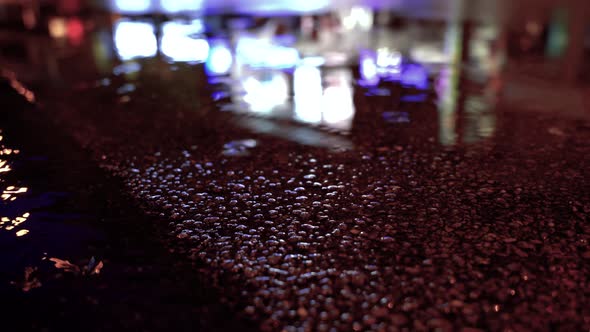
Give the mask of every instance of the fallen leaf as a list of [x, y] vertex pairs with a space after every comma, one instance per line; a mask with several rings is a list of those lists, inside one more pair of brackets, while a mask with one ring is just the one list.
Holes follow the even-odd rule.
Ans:
[[99, 261], [97, 264], [95, 257], [93, 256], [90, 260], [88, 264], [84, 269], [84, 274], [91, 275], [99, 274], [104, 265], [102, 261]]
[[25, 270], [25, 275], [24, 280], [21, 285], [21, 288], [23, 292], [27, 292], [33, 289], [41, 287], [41, 283], [35, 275], [37, 268], [31, 267], [26, 267]]
[[105, 266], [104, 265], [102, 261], [100, 261], [93, 270], [92, 269], [91, 275], [96, 274], [100, 274], [101, 269]]
[[556, 127], [551, 127], [548, 129], [548, 133], [555, 136], [565, 136], [565, 133], [560, 129]]
[[63, 269], [66, 272], [71, 272], [77, 274], [81, 273], [80, 272], [80, 268], [76, 265], [73, 264], [66, 260], [62, 260], [57, 258], [50, 258], [50, 262], [51, 261], [55, 263], [55, 267], [59, 269]]

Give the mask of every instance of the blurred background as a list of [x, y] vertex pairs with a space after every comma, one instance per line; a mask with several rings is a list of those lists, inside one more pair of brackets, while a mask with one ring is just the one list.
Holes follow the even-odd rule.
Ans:
[[[393, 92], [380, 89], [385, 82], [395, 82], [424, 91], [436, 91], [438, 98], [440, 141], [452, 144], [456, 142], [455, 128], [449, 125], [457, 111], [488, 112], [500, 100], [513, 108], [555, 112], [586, 117], [589, 102], [590, 68], [590, 2], [569, 0], [471, 1], [463, 0], [306, 0], [302, 1], [238, 0], [87, 0], [0, 0], [0, 66], [30, 84], [58, 86], [72, 84], [82, 79], [102, 79], [107, 86], [111, 75], [125, 74], [128, 79], [139, 70], [141, 61], [157, 58], [163, 71], [175, 70], [174, 64], [201, 64], [195, 73], [198, 86], [214, 87], [214, 100], [230, 100], [223, 109], [290, 118], [303, 123], [324, 125], [345, 132], [351, 129], [355, 110], [354, 89], [362, 86], [369, 94], [386, 96]], [[479, 124], [472, 131], [484, 136], [493, 133], [493, 120], [487, 116], [477, 116]], [[132, 81], [116, 90], [124, 97], [136, 88]]]

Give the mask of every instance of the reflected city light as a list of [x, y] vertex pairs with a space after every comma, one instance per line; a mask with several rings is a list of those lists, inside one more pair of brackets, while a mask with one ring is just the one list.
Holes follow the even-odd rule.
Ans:
[[[25, 98], [28, 102], [33, 103], [35, 102], [35, 94], [30, 90], [25, 87], [20, 81], [16, 79], [15, 74], [11, 72], [4, 72], [3, 75], [4, 77], [9, 79], [10, 86], [19, 94]], [[0, 141], [2, 140], [2, 136], [0, 136]], [[0, 171], [1, 173], [1, 168]]]
[[181, 62], [203, 62], [207, 60], [209, 53], [209, 44], [204, 38], [195, 38], [195, 34], [203, 32], [203, 26], [201, 20], [196, 20], [188, 24], [176, 22], [165, 22], [162, 28], [162, 37], [160, 45], [162, 53], [174, 61]]
[[294, 48], [277, 45], [268, 40], [260, 39], [249, 37], [241, 37], [237, 43], [236, 52], [241, 62], [252, 67], [277, 68], [278, 69], [294, 67], [299, 61], [299, 52]]
[[223, 75], [227, 74], [230, 70], [232, 66], [233, 62], [233, 56], [228, 46], [223, 44], [216, 44], [211, 46], [210, 52], [206, 64], [206, 68], [209, 73], [215, 75]]
[[332, 128], [347, 130], [351, 128], [353, 118], [355, 111], [353, 100], [352, 77], [351, 71], [342, 70], [327, 72], [325, 79], [327, 85], [324, 89], [321, 72], [320, 68], [309, 65], [301, 65], [294, 70], [293, 77], [294, 99], [294, 111], [295, 119], [305, 123], [325, 125]]
[[326, 63], [326, 59], [324, 57], [320, 56], [314, 56], [310, 57], [306, 57], [301, 60], [300, 64], [305, 66], [309, 66], [318, 67], [322, 66]]
[[4, 155], [19, 154], [20, 152], [20, 150], [17, 150], [5, 148], [6, 149], [0, 150], [0, 155]]
[[11, 170], [10, 166], [7, 165], [7, 161], [3, 160], [0, 160], [0, 173], [7, 172]]
[[[30, 213], [26, 212], [20, 216], [13, 218], [4, 216], [0, 217], [0, 230], [12, 231], [26, 221], [30, 217]], [[2, 200], [11, 202], [16, 200], [18, 196], [24, 194], [29, 191], [27, 187], [7, 186], [0, 194], [0, 199]], [[18, 154], [20, 150], [14, 150], [7, 147], [0, 143], [0, 154], [9, 156]], [[7, 164], [7, 160], [0, 160], [0, 173], [4, 173], [12, 170]], [[29, 231], [22, 229], [20, 230], [16, 229], [16, 236], [18, 237], [26, 235]], [[8, 208], [0, 211], [11, 211], [10, 205]], [[4, 183], [6, 179], [0, 178], [0, 183]], [[6, 208], [8, 203], [2, 203]], [[4, 137], [0, 135], [0, 142]], [[1, 129], [0, 133], [2, 133]]]
[[423, 65], [411, 63], [403, 63], [401, 53], [384, 48], [378, 50], [376, 53], [371, 51], [362, 51], [359, 57], [359, 68], [361, 80], [358, 83], [363, 86], [369, 87], [378, 85], [381, 79], [399, 81], [404, 85], [408, 86], [412, 86], [419, 89], [427, 89], [429, 84], [429, 74], [427, 69]]
[[4, 217], [0, 218], [0, 229], [3, 228], [8, 231], [10, 231], [19, 226], [23, 223], [30, 217], [30, 213], [26, 212], [22, 216], [11, 219], [7, 217]]
[[320, 69], [314, 66], [308, 65], [304, 65], [296, 68], [293, 74], [294, 100], [294, 108], [295, 118], [300, 121], [313, 124], [320, 124], [322, 120], [322, 104], [323, 92], [321, 74]]
[[348, 70], [339, 70], [331, 73], [326, 79], [328, 85], [324, 91], [323, 106], [324, 110], [323, 117], [324, 121], [332, 127], [340, 129], [349, 130], [352, 124], [352, 120], [355, 113], [353, 98], [352, 77], [352, 73]]
[[194, 11], [199, 10], [202, 6], [203, 0], [161, 0], [160, 5], [164, 12], [173, 13], [185, 11]]
[[399, 80], [402, 69], [403, 58], [400, 52], [391, 50], [387, 48], [381, 48], [376, 51], [377, 52], [366, 50], [360, 53], [359, 60], [359, 66], [361, 81], [358, 83], [363, 86], [374, 86], [378, 84], [381, 79], [392, 80]]
[[145, 22], [119, 21], [114, 28], [114, 41], [116, 50], [119, 57], [123, 61], [137, 58], [154, 57], [157, 53], [157, 42], [153, 24]]
[[358, 83], [364, 86], [373, 86], [378, 84], [380, 80], [378, 73], [375, 56], [373, 52], [363, 52], [360, 56], [360, 74], [362, 81]]
[[474, 143], [486, 138], [492, 137], [495, 132], [496, 119], [493, 110], [493, 106], [497, 101], [494, 95], [487, 93], [489, 94], [477, 95], [479, 94], [465, 96], [465, 103], [466, 123], [463, 138], [464, 143]]
[[326, 9], [330, 6], [331, 2], [330, 0], [274, 0], [272, 1], [243, 1], [241, 4], [238, 0], [239, 9], [240, 11], [253, 12], [259, 12], [263, 11], [272, 12], [296, 12], [301, 13], [322, 11]]
[[51, 37], [56, 38], [61, 38], [66, 36], [67, 30], [66, 20], [63, 18], [59, 17], [56, 17], [49, 19], [48, 26], [48, 30]]
[[72, 18], [68, 20], [67, 25], [67, 36], [69, 41], [74, 45], [80, 45], [83, 39], [85, 31], [84, 30], [84, 26], [82, 22], [79, 18]]
[[[141, 66], [139, 63], [135, 62], [127, 62], [113, 68], [113, 74], [117, 76], [120, 75], [127, 75], [135, 73], [140, 71], [141, 70]], [[109, 81], [106, 85], [108, 86], [110, 83]]]
[[428, 89], [429, 84], [428, 79], [428, 73], [427, 69], [423, 66], [418, 64], [409, 64], [403, 67], [403, 73], [401, 77], [401, 82], [403, 85], [412, 86], [416, 88], [424, 90]]
[[288, 100], [289, 94], [289, 86], [285, 73], [272, 73], [269, 79], [264, 79], [260, 80], [252, 76], [244, 78], [242, 81], [242, 87], [244, 92], [243, 101], [247, 103], [251, 111], [259, 113], [264, 113], [272, 111], [276, 107], [283, 104]]
[[400, 52], [391, 50], [387, 48], [381, 48], [377, 50], [376, 63], [377, 68], [380, 74], [384, 74], [391, 75], [399, 74], [401, 70], [402, 60], [402, 56]]
[[26, 193], [29, 189], [25, 187], [22, 187], [18, 188], [13, 186], [9, 186], [4, 190], [0, 196], [1, 200], [7, 200], [11, 198], [15, 195]]
[[423, 44], [425, 45], [419, 45], [415, 47], [410, 50], [410, 56], [412, 60], [419, 63], [430, 64], [441, 64], [450, 62], [450, 57], [441, 49], [438, 48], [433, 45]]
[[373, 25], [373, 12], [371, 8], [365, 7], [356, 6], [343, 13], [341, 17], [341, 21], [342, 25], [345, 29], [350, 30], [357, 28], [363, 30], [369, 30]]
[[436, 82], [435, 89], [438, 95], [439, 130], [439, 140], [440, 144], [447, 146], [453, 145], [457, 142], [456, 125], [457, 116], [456, 111], [458, 96], [458, 91], [457, 87], [458, 83], [458, 71], [453, 68], [444, 68], [439, 74], [439, 76]]
[[111, 0], [111, 7], [118, 11], [126, 13], [132, 13], [145, 12], [151, 9], [152, 5], [151, 0]]

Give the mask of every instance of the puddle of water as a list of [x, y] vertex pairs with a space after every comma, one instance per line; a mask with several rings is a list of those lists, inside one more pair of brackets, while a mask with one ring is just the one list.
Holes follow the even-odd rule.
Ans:
[[[262, 10], [257, 18], [246, 15], [218, 16], [215, 11], [179, 10], [194, 7], [213, 9], [216, 5], [209, 3], [180, 5], [170, 12], [163, 3], [145, 0], [143, 6], [135, 7], [126, 2], [115, 1], [110, 6], [129, 15], [97, 25], [94, 31], [84, 31], [82, 37], [91, 42], [90, 52], [82, 53], [86, 44], [70, 45], [64, 48], [78, 48], [81, 54], [70, 63], [85, 69], [69, 77], [59, 67], [46, 69], [51, 79], [79, 81], [87, 76], [96, 76], [90, 85], [97, 94], [114, 93], [119, 95], [114, 100], [122, 107], [130, 107], [143, 98], [158, 98], [158, 93], [168, 94], [181, 105], [187, 98], [208, 99], [215, 103], [215, 109], [250, 115], [261, 120], [278, 121], [272, 125], [278, 128], [284, 126], [283, 120], [306, 129], [307, 134], [320, 131], [322, 135], [311, 134], [301, 141], [302, 135], [276, 134], [278, 130], [257, 130], [267, 134], [308, 145], [327, 146], [318, 140], [327, 135], [340, 135], [339, 140], [362, 140], [354, 134], [393, 122], [408, 122], [404, 116], [392, 118], [387, 112], [408, 112], [414, 120], [414, 112], [406, 110], [406, 104], [424, 105], [435, 102], [439, 112], [429, 115], [437, 125], [434, 132], [428, 132], [413, 121], [409, 122], [417, 136], [435, 137], [440, 145], [470, 144], [489, 140], [497, 133], [494, 115], [497, 99], [489, 96], [501, 90], [503, 63], [507, 50], [500, 26], [493, 21], [482, 23], [467, 23], [455, 18], [444, 22], [428, 21], [421, 23], [394, 15], [391, 10], [361, 2], [327, 13], [303, 14], [296, 10], [281, 16], [267, 15], [274, 10]], [[175, 14], [165, 18], [135, 15], [155, 11]], [[30, 98], [34, 96], [15, 81], [15, 88]], [[248, 120], [239, 126], [246, 128], [255, 120]], [[473, 89], [459, 88], [467, 83], [475, 85]], [[255, 10], [256, 6], [249, 2], [243, 5]], [[159, 81], [163, 85], [156, 91], [152, 90]], [[292, 9], [301, 8], [302, 4], [293, 5]], [[61, 39], [55, 34], [55, 44]]]
[[[193, 264], [182, 264], [166, 249], [162, 248], [153, 226], [126, 198], [119, 183], [103, 174], [91, 160], [50, 126], [46, 118], [39, 119], [38, 109], [22, 112], [22, 102], [11, 102], [9, 91], [3, 91], [16, 112], [3, 122], [0, 143], [2, 170], [0, 178], [0, 240], [0, 292], [4, 301], [11, 306], [4, 308], [3, 327], [8, 330], [75, 329], [123, 328], [166, 330], [172, 326], [176, 329], [187, 326], [209, 326], [207, 330], [237, 330], [228, 319], [227, 309], [219, 304], [218, 295], [195, 280]], [[163, 297], [174, 298], [174, 304], [161, 303]], [[208, 322], [200, 322], [206, 316]]]
[[258, 144], [257, 140], [251, 139], [245, 139], [243, 140], [236, 140], [225, 144], [223, 148], [223, 155], [233, 157], [246, 156], [250, 155], [250, 151], [255, 148]]

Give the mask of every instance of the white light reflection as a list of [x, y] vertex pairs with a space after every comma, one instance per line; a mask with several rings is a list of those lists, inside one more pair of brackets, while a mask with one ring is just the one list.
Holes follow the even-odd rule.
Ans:
[[353, 101], [352, 76], [349, 70], [336, 70], [326, 73], [325, 81], [327, 86], [324, 88], [320, 68], [305, 64], [296, 68], [293, 74], [294, 84], [294, 111], [296, 120], [307, 123], [319, 125], [325, 125], [332, 128], [346, 130], [351, 128], [355, 110]]
[[269, 79], [259, 79], [252, 76], [244, 78], [242, 82], [242, 87], [244, 91], [243, 101], [248, 104], [252, 112], [261, 113], [266, 113], [270, 112], [276, 107], [285, 104], [289, 96], [289, 85], [285, 74], [278, 72], [272, 74]]
[[[237, 1], [237, 7], [238, 11], [242, 12], [255, 13], [259, 14], [260, 12], [289, 13], [295, 12], [299, 13], [316, 12], [325, 10], [329, 8], [331, 4], [330, 0], [275, 0], [271, 1]], [[219, 2], [223, 4], [223, 1]]]
[[8, 231], [10, 231], [21, 225], [23, 223], [30, 217], [30, 213], [26, 212], [22, 216], [14, 218], [12, 221], [9, 217], [4, 217], [0, 218], [0, 229], [4, 229]]
[[323, 116], [324, 120], [330, 127], [347, 130], [351, 128], [353, 118], [355, 111], [353, 99], [352, 78], [352, 73], [348, 70], [339, 70], [331, 73], [326, 79], [328, 85], [324, 91], [324, 112]]
[[419, 63], [428, 64], [442, 64], [447, 63], [451, 60], [449, 56], [441, 49], [433, 45], [423, 44], [425, 45], [418, 45], [414, 47], [410, 50], [410, 56], [412, 60]]
[[9, 165], [7, 165], [7, 161], [3, 160], [0, 160], [0, 173], [9, 172], [11, 169]]
[[326, 62], [325, 58], [320, 56], [309, 56], [311, 57], [306, 57], [301, 60], [301, 64], [307, 66], [319, 67], [324, 65]]
[[400, 52], [391, 50], [388, 48], [381, 48], [376, 51], [377, 52], [366, 50], [360, 53], [359, 60], [359, 67], [361, 78], [360, 85], [365, 86], [376, 86], [381, 79], [392, 80], [398, 80], [402, 71], [402, 56]]
[[373, 25], [373, 13], [372, 9], [367, 7], [356, 6], [351, 8], [349, 12], [344, 12], [341, 17], [342, 24], [345, 29], [350, 30], [357, 28], [364, 30], [369, 30]]
[[373, 86], [378, 84], [380, 80], [378, 73], [375, 57], [373, 53], [369, 52], [363, 52], [360, 56], [360, 73], [362, 80], [360, 84], [364, 86]]
[[223, 75], [227, 74], [230, 70], [232, 66], [233, 62], [233, 56], [228, 46], [223, 44], [213, 44], [210, 49], [209, 56], [206, 63], [206, 68], [209, 73], [215, 75]]
[[296, 68], [293, 74], [294, 86], [294, 110], [296, 119], [305, 123], [320, 124], [322, 120], [322, 103], [323, 93], [321, 73], [319, 68], [309, 65], [303, 65]]
[[291, 68], [295, 66], [299, 61], [299, 53], [295, 48], [276, 45], [268, 40], [252, 38], [253, 37], [243, 37], [238, 40], [236, 51], [237, 55], [244, 64], [247, 64], [253, 67], [276, 68], [276, 69]]
[[378, 71], [382, 74], [395, 75], [401, 73], [402, 57], [401, 52], [391, 50], [387, 48], [381, 48], [377, 50], [376, 64]]
[[22, 187], [18, 188], [13, 186], [9, 186], [4, 190], [0, 196], [1, 200], [7, 200], [20, 194], [26, 193], [29, 189], [25, 187]]
[[140, 13], [148, 11], [152, 7], [151, 0], [111, 0], [111, 8], [113, 8], [117, 11], [127, 13]]
[[196, 11], [202, 8], [203, 0], [161, 0], [161, 7], [164, 12], [175, 13], [185, 11]]
[[117, 53], [120, 59], [124, 61], [139, 58], [152, 57], [157, 54], [157, 42], [153, 24], [145, 22], [119, 21], [116, 25], [114, 31], [114, 42]]
[[203, 26], [201, 20], [196, 20], [188, 24], [184, 24], [179, 22], [167, 22], [163, 24], [162, 31], [162, 37], [160, 45], [162, 53], [174, 61], [181, 62], [202, 62], [206, 61], [209, 55], [209, 44], [205, 39], [199, 38], [194, 38], [194, 34], [200, 34], [203, 30]]

